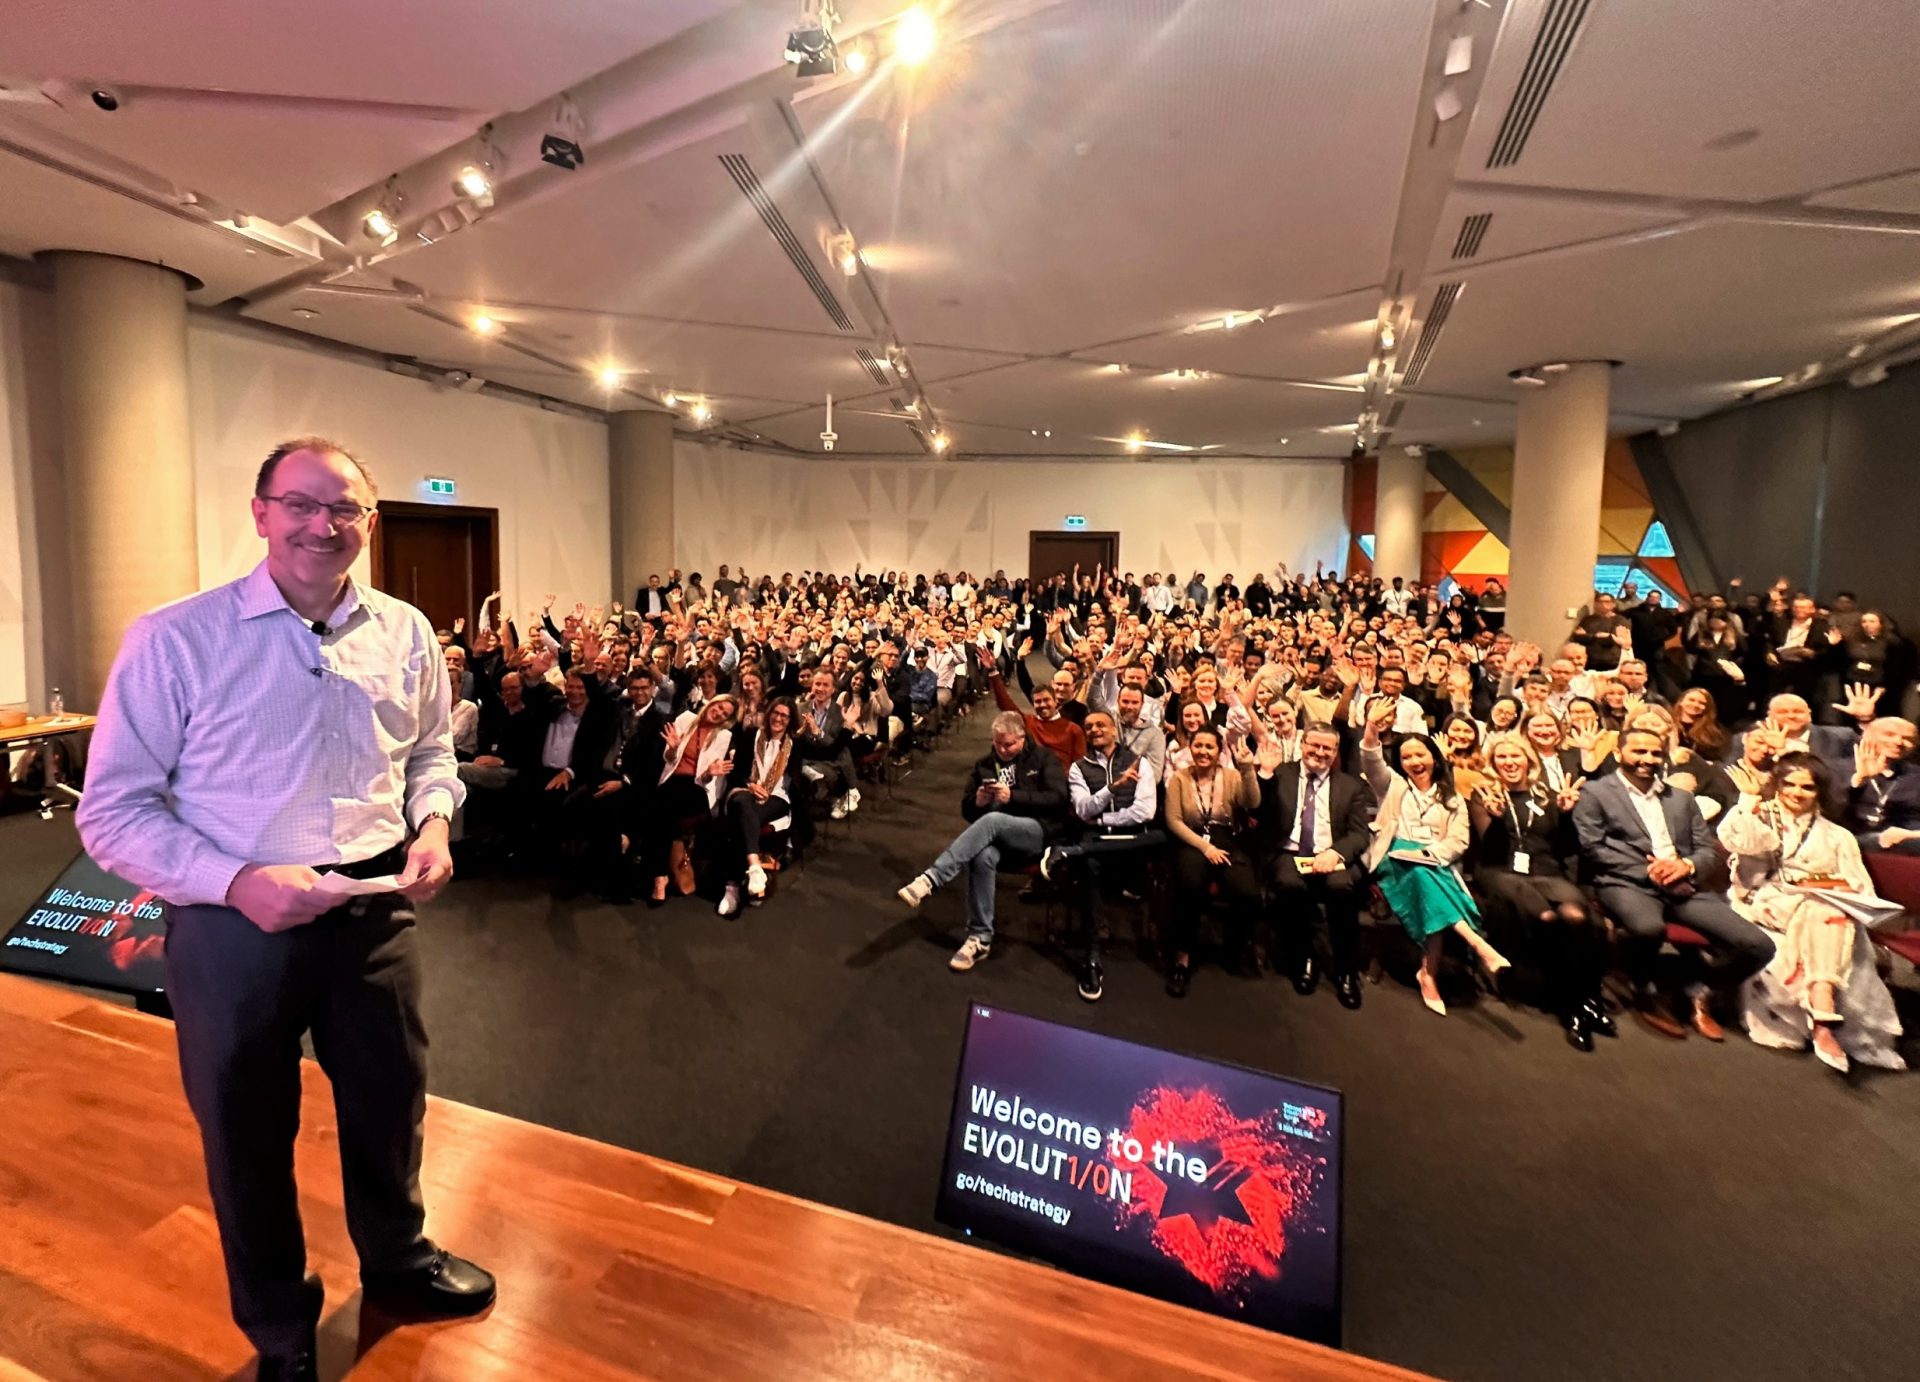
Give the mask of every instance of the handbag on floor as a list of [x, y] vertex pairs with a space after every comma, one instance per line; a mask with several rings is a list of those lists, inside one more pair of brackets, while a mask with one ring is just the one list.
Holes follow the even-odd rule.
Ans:
[[685, 841], [677, 839], [672, 842], [669, 861], [669, 874], [679, 893], [684, 896], [693, 894], [696, 887], [696, 877], [690, 849]]

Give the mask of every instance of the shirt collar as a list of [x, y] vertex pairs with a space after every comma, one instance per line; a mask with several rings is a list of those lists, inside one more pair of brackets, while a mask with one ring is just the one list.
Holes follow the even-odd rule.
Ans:
[[[273, 579], [266, 560], [262, 560], [241, 582], [239, 613], [241, 620], [250, 619], [282, 610], [292, 613], [305, 625], [310, 622], [293, 609]], [[357, 584], [349, 575], [342, 598], [324, 622], [336, 627], [343, 625], [363, 603]]]
[[1656, 777], [1651, 788], [1646, 791], [1641, 791], [1634, 786], [1629, 778], [1622, 774], [1620, 781], [1623, 787], [1630, 795], [1649, 800], [1658, 800], [1667, 789], [1667, 785], [1663, 778]]

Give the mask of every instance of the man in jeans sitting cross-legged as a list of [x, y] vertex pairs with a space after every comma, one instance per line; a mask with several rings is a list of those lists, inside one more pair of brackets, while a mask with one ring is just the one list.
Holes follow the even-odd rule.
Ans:
[[967, 937], [948, 965], [963, 972], [991, 953], [997, 870], [1002, 858], [1010, 854], [1038, 859], [1064, 824], [1069, 806], [1069, 791], [1059, 758], [1047, 749], [1029, 741], [1023, 715], [1010, 711], [997, 714], [992, 725], [992, 750], [974, 765], [962, 801], [962, 812], [970, 824], [930, 866], [897, 891], [902, 901], [916, 908], [934, 891], [966, 872], [969, 876]]

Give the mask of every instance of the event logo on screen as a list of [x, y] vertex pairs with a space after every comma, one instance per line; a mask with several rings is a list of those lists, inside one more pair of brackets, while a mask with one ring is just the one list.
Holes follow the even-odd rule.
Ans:
[[0, 944], [0, 962], [5, 968], [105, 988], [155, 993], [164, 987], [164, 943], [167, 903], [102, 869], [82, 853], [24, 914]]
[[1324, 1337], [1338, 1304], [1339, 1095], [1330, 1091], [977, 1006], [972, 1010], [941, 1199], [941, 1219], [1028, 1247], [1068, 1265], [1228, 1314]]

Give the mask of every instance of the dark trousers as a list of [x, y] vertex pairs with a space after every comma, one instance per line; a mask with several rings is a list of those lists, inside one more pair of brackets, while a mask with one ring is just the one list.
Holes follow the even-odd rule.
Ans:
[[1601, 908], [1627, 936], [1622, 948], [1624, 970], [1643, 989], [1652, 982], [1654, 965], [1669, 921], [1689, 927], [1708, 939], [1711, 959], [1706, 982], [1717, 991], [1729, 992], [1764, 967], [1773, 957], [1774, 944], [1764, 930], [1738, 917], [1721, 893], [1697, 892], [1685, 896], [1671, 890], [1656, 891], [1624, 883], [1602, 883], [1595, 889]]
[[1209, 888], [1216, 884], [1229, 916], [1224, 935], [1229, 956], [1247, 946], [1262, 903], [1261, 884], [1252, 864], [1236, 847], [1221, 844], [1231, 855], [1227, 865], [1210, 865], [1198, 849], [1183, 844], [1175, 848], [1174, 872], [1175, 892], [1168, 926], [1167, 947], [1174, 954], [1191, 952], [1209, 901]]
[[1097, 917], [1098, 898], [1103, 878], [1122, 862], [1123, 856], [1135, 856], [1164, 846], [1166, 835], [1158, 829], [1140, 830], [1111, 830], [1088, 834], [1073, 842], [1055, 847], [1055, 856], [1068, 862], [1073, 872], [1079, 903], [1083, 934], [1089, 962], [1098, 964], [1101, 957]]
[[743, 880], [746, 872], [748, 855], [760, 853], [762, 831], [766, 825], [788, 817], [792, 808], [787, 799], [772, 795], [762, 802], [751, 791], [743, 788], [732, 791], [723, 803], [728, 825], [726, 857], [724, 863], [726, 882], [733, 883]]
[[1276, 956], [1276, 963], [1284, 962], [1292, 973], [1298, 973], [1302, 962], [1312, 953], [1315, 911], [1324, 911], [1333, 971], [1337, 975], [1357, 974], [1360, 967], [1360, 932], [1359, 917], [1362, 883], [1352, 867], [1344, 867], [1327, 874], [1300, 873], [1295, 863], [1298, 855], [1282, 854], [1273, 872], [1272, 881], [1278, 931], [1276, 939], [1284, 957]]
[[419, 1011], [420, 976], [410, 902], [382, 897], [277, 934], [263, 932], [237, 910], [218, 906], [185, 906], [172, 911], [165, 948], [168, 994], [174, 1010], [183, 1083], [200, 1131], [236, 1323], [262, 1354], [282, 1354], [309, 1347], [322, 1303], [322, 1289], [306, 1280], [306, 1253], [294, 1174], [294, 1145], [300, 1118], [302, 1034], [311, 1032], [316, 1055], [334, 1090], [347, 1223], [364, 1273], [402, 1271], [423, 1265], [434, 1249], [422, 1233], [424, 1217], [419, 1181], [426, 1096], [426, 1035]]
[[1605, 931], [1592, 914], [1583, 890], [1563, 877], [1534, 873], [1524, 874], [1484, 864], [1475, 867], [1474, 883], [1486, 901], [1508, 910], [1533, 951], [1549, 989], [1554, 1010], [1562, 1014], [1599, 995], [1607, 964]]
[[697, 817], [703, 820], [711, 811], [705, 787], [688, 775], [675, 774], [661, 784], [651, 796], [651, 819], [644, 832], [642, 852], [647, 878], [658, 878], [667, 876], [672, 843], [680, 837], [682, 821]]

